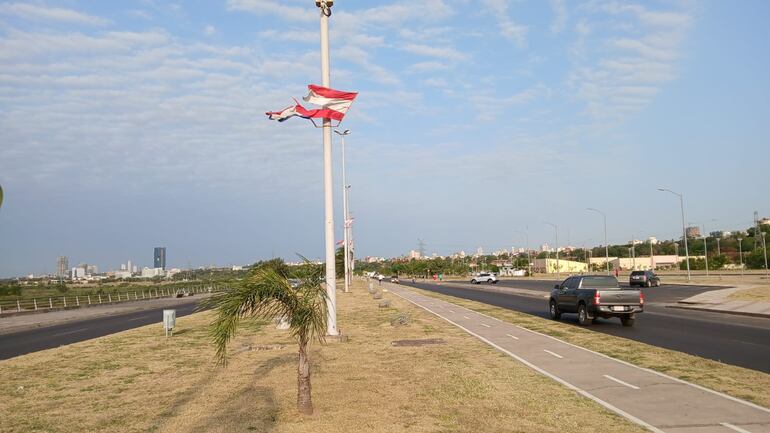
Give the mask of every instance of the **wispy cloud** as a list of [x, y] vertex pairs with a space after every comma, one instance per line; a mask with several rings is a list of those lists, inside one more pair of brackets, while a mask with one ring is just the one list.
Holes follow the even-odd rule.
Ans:
[[564, 0], [551, 0], [550, 2], [551, 6], [554, 16], [552, 23], [550, 27], [550, 31], [554, 34], [561, 33], [564, 29], [566, 25], [568, 16], [567, 8]]
[[430, 57], [434, 57], [456, 61], [460, 61], [466, 59], [467, 55], [452, 47], [439, 47], [428, 45], [408, 43], [400, 47], [403, 50], [415, 54]]
[[26, 19], [39, 20], [75, 24], [98, 26], [104, 26], [110, 24], [110, 20], [103, 18], [68, 9], [53, 7], [49, 7], [25, 3], [5, 3], [0, 5], [0, 14], [11, 15]]
[[528, 26], [517, 23], [510, 17], [508, 9], [509, 3], [507, 0], [484, 0], [483, 4], [487, 8], [497, 21], [499, 29], [501, 35], [507, 39], [514, 41], [519, 48], [525, 48], [527, 45], [527, 35], [529, 30]]

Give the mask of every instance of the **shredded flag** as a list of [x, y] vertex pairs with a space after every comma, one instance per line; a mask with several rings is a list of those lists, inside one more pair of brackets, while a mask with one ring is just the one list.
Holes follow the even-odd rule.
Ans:
[[308, 119], [317, 118], [334, 120], [341, 122], [353, 101], [357, 97], [358, 92], [345, 92], [314, 85], [308, 85], [309, 93], [303, 100], [312, 104], [320, 106], [321, 108], [308, 110], [295, 100], [296, 104], [277, 112], [267, 112], [266, 114], [270, 120], [277, 120], [281, 123], [291, 117], [298, 116]]
[[342, 245], [344, 244], [344, 240], [340, 240], [336, 242], [336, 245]]

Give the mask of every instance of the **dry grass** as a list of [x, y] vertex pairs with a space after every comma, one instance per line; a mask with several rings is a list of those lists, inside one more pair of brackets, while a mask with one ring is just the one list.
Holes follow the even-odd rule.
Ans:
[[570, 343], [632, 363], [636, 365], [648, 368], [740, 398], [765, 406], [770, 408], [770, 374], [726, 364], [612, 335], [602, 334], [583, 328], [537, 317], [473, 301], [466, 300], [419, 289], [411, 289], [426, 295], [445, 300], [529, 329], [559, 338]]
[[770, 285], [761, 285], [744, 290], [741, 290], [731, 294], [729, 297], [730, 300], [740, 300], [755, 301], [770, 302]]
[[[0, 362], [0, 407], [2, 432], [335, 432], [582, 432], [640, 432], [644, 430], [522, 365], [436, 317], [386, 292], [393, 308], [381, 309], [359, 284], [353, 294], [338, 294], [339, 324], [350, 340], [312, 346], [315, 416], [303, 417], [296, 412], [296, 347], [285, 332], [253, 323], [242, 330], [232, 346], [233, 351], [227, 369], [212, 365], [214, 351], [208, 339], [205, 326], [211, 318], [208, 312], [179, 318], [177, 334], [166, 340], [159, 324]], [[446, 343], [416, 347], [392, 347], [393, 340], [440, 338]], [[389, 321], [399, 312], [411, 316], [411, 324], [394, 328]], [[269, 349], [240, 351], [244, 346]]]

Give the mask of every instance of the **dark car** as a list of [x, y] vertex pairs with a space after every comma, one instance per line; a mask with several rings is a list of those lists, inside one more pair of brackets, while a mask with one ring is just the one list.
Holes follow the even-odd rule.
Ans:
[[655, 286], [656, 287], [660, 286], [660, 278], [651, 270], [642, 270], [640, 271], [632, 271], [629, 278], [629, 285], [632, 286], [638, 285], [640, 286], [651, 287]]
[[618, 317], [624, 326], [633, 326], [637, 313], [643, 313], [644, 296], [641, 290], [637, 289], [621, 288], [616, 278], [612, 276], [600, 275], [571, 276], [559, 284], [555, 285], [549, 299], [549, 314], [552, 319], [558, 320], [563, 313], [577, 313], [579, 325], [590, 325], [596, 317], [606, 318]]

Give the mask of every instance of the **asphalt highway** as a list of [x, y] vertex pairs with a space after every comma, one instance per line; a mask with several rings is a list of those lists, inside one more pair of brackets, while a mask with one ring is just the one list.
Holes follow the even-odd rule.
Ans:
[[[130, 313], [71, 322], [8, 334], [0, 335], [0, 360], [14, 357], [37, 351], [56, 347], [103, 336], [150, 324], [157, 324], [160, 332], [162, 332], [162, 311], [171, 307], [159, 307]], [[173, 307], [176, 311], [177, 318], [194, 313], [199, 300], [191, 300], [190, 302], [178, 304]]]
[[[699, 286], [663, 285], [659, 287], [644, 288], [646, 301], [645, 312], [638, 315], [635, 325], [629, 328], [621, 326], [619, 319], [596, 319], [589, 329], [593, 331], [605, 333], [734, 365], [770, 373], [770, 319], [669, 308], [664, 305], [714, 288]], [[547, 299], [541, 299], [530, 296], [475, 290], [480, 286], [453, 282], [440, 284], [428, 283], [414, 283], [404, 280], [402, 284], [452, 296], [476, 301], [544, 318], [548, 317]], [[497, 285], [542, 291], [545, 296], [556, 282], [552, 281], [501, 280]], [[576, 315], [564, 313], [561, 321], [578, 327]]]

